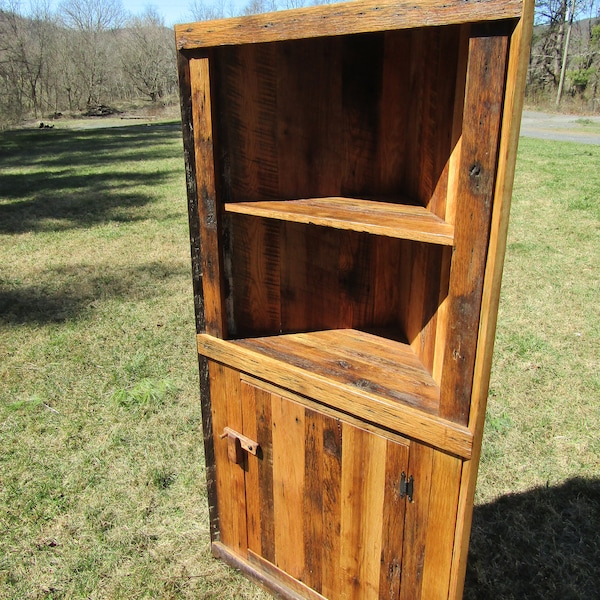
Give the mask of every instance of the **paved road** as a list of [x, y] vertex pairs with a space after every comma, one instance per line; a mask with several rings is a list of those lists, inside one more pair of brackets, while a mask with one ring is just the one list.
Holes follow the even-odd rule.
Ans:
[[600, 116], [586, 116], [555, 114], [530, 111], [523, 111], [521, 130], [521, 136], [561, 141], [568, 141], [600, 145]]

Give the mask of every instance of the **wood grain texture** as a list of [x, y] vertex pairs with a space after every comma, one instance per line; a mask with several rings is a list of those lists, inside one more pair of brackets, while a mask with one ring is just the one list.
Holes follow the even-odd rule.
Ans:
[[302, 519], [305, 476], [305, 446], [304, 408], [285, 400], [279, 396], [271, 395], [272, 406], [273, 490], [275, 544], [275, 565], [296, 579], [302, 579], [304, 572], [304, 524]]
[[403, 435], [419, 440], [455, 455], [468, 459], [471, 455], [472, 433], [466, 428], [408, 405], [366, 392], [356, 385], [343, 385], [333, 380], [328, 376], [319, 375], [310, 370], [310, 365], [301, 367], [287, 363], [239, 343], [226, 341], [206, 335], [200, 334], [197, 339], [199, 353], [203, 355], [302, 395], [319, 400], [322, 404], [332, 406], [371, 423], [377, 423]]
[[378, 599], [381, 562], [382, 522], [385, 476], [385, 461], [380, 459], [386, 455], [386, 439], [370, 433], [344, 424], [343, 431], [342, 466], [340, 570], [342, 581], [342, 591], [340, 597], [356, 600]]
[[192, 103], [192, 118], [194, 133], [196, 176], [198, 200], [197, 204], [199, 225], [199, 240], [202, 250], [200, 258], [202, 272], [200, 276], [202, 282], [204, 326], [207, 333], [223, 336], [225, 328], [225, 319], [226, 313], [223, 307], [221, 254], [218, 241], [219, 231], [219, 209], [217, 205], [215, 182], [215, 169], [213, 139], [209, 58], [198, 58], [190, 61], [189, 67], [190, 72]]
[[405, 520], [407, 524], [404, 531], [402, 561], [402, 582], [400, 590], [399, 600], [430, 600], [422, 594], [423, 572], [426, 550], [426, 538], [430, 527], [429, 514], [429, 507], [431, 488], [431, 475], [434, 452], [431, 448], [418, 444], [411, 444], [407, 476], [413, 475], [414, 481], [413, 502], [406, 503], [406, 513]]
[[227, 439], [220, 439], [224, 429], [228, 426], [237, 431], [243, 431], [243, 419], [240, 398], [240, 381], [238, 372], [217, 363], [209, 362], [213, 433], [215, 452], [217, 502], [219, 518], [219, 540], [244, 558], [247, 553], [246, 496], [244, 470], [242, 466], [230, 462], [227, 450]]
[[371, 0], [358, 0], [351, 3], [296, 9], [279, 13], [270, 13], [226, 20], [180, 25], [175, 28], [178, 49], [190, 49], [223, 45], [242, 44], [353, 34], [358, 33], [457, 24], [475, 21], [515, 18], [520, 15], [522, 2], [513, 0], [482, 0], [466, 3], [459, 0], [450, 0], [441, 4], [434, 0], [420, 0], [416, 2], [389, 0], [378, 2]]
[[409, 445], [388, 442], [385, 464], [385, 479], [382, 526], [381, 565], [379, 588], [379, 599], [384, 600], [396, 600], [399, 596], [403, 570], [402, 563], [403, 541], [405, 524], [406, 498], [401, 496], [398, 483], [401, 472], [406, 472], [409, 459]]
[[440, 414], [465, 426], [468, 420], [478, 335], [484, 270], [487, 253], [496, 176], [497, 156], [502, 110], [508, 43], [507, 37], [498, 32], [493, 36], [486, 31], [470, 39], [469, 59], [463, 125], [461, 163], [458, 183], [455, 231], [455, 248], [450, 275], [446, 338], [442, 370]]
[[287, 221], [318, 225], [435, 244], [453, 245], [453, 227], [423, 207], [347, 198], [332, 197], [289, 201], [253, 202], [225, 204], [225, 211]]
[[444, 600], [448, 597], [457, 512], [457, 507], [462, 466], [463, 462], [459, 459], [439, 452], [434, 452], [432, 461], [431, 490], [428, 509], [428, 522], [425, 543], [425, 558], [423, 567], [422, 598], [429, 600]]

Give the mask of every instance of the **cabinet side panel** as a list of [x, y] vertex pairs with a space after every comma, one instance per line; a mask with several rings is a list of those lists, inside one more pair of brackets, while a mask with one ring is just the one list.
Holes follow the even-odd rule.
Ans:
[[527, 73], [534, 16], [534, 0], [526, 0], [523, 4], [523, 14], [511, 37], [509, 62], [507, 72], [507, 88], [502, 127], [495, 206], [492, 221], [489, 251], [482, 302], [482, 323], [475, 372], [475, 380], [469, 425], [474, 432], [473, 458], [465, 464], [462, 475], [454, 559], [450, 587], [450, 598], [462, 598], [468, 551], [473, 503], [482, 438], [499, 299], [509, 215]]
[[189, 62], [192, 103], [192, 118], [194, 133], [195, 157], [199, 223], [201, 277], [203, 292], [204, 327], [207, 333], [222, 337], [225, 328], [224, 321], [225, 312], [223, 308], [221, 255], [218, 240], [220, 226], [215, 184], [215, 170], [210, 75], [209, 58], [194, 58]]
[[447, 318], [447, 338], [442, 367], [440, 416], [463, 424], [467, 424], [478, 334], [484, 270], [486, 258], [495, 183], [500, 122], [502, 111], [508, 41], [506, 35], [494, 35], [476, 31], [475, 27], [470, 42], [463, 129], [462, 150], [458, 180], [455, 232], [456, 246], [452, 261]]
[[238, 554], [245, 557], [247, 553], [247, 536], [244, 468], [230, 461], [228, 455], [228, 441], [220, 437], [226, 426], [238, 432], [243, 432], [242, 413], [240, 399], [240, 384], [239, 373], [218, 363], [209, 361], [210, 388], [215, 456], [217, 500], [219, 519], [219, 540]]

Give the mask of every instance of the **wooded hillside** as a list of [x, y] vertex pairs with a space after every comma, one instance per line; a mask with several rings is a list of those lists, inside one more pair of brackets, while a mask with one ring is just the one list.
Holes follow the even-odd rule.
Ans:
[[[53, 11], [47, 3], [34, 1], [26, 8], [15, 0], [0, 0], [0, 127], [18, 123], [26, 119], [48, 119], [59, 114], [107, 114], [113, 108], [141, 101], [157, 105], [177, 103], [176, 59], [173, 33], [156, 10], [149, 8], [140, 16], [131, 16], [126, 13], [120, 0], [65, 0]], [[539, 0], [536, 9], [536, 24], [528, 79], [527, 100], [543, 108], [561, 107], [587, 112], [598, 112], [600, 108], [600, 0]], [[235, 11], [232, 0], [195, 0], [190, 6], [189, 20], [201, 20], [296, 7], [313, 0], [249, 0], [244, 9]]]

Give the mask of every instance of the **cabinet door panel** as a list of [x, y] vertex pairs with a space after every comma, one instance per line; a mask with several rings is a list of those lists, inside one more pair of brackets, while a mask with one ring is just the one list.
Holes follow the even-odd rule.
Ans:
[[[246, 473], [246, 497], [249, 550], [272, 562], [277, 567], [328, 598], [393, 598], [398, 593], [404, 524], [404, 500], [399, 497], [400, 474], [408, 468], [408, 445], [392, 441], [329, 415], [323, 414], [276, 394], [242, 381], [242, 400], [244, 404], [244, 433], [249, 436], [256, 432], [261, 451], [255, 456], [249, 455]], [[265, 434], [269, 417], [271, 428], [270, 437], [261, 438], [257, 424], [262, 421]]]

